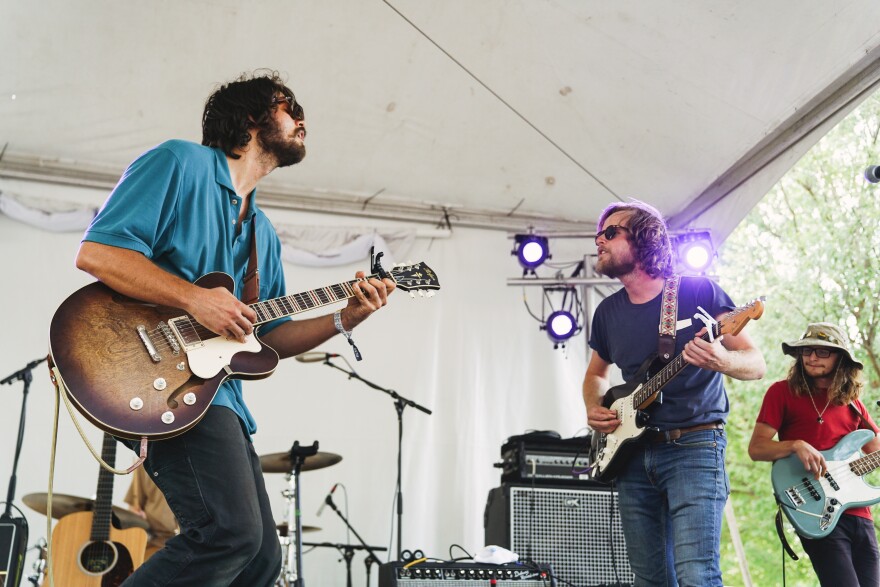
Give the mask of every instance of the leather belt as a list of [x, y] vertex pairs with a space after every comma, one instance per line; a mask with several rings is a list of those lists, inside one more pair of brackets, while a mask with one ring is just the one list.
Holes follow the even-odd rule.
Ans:
[[723, 430], [725, 425], [721, 421], [694, 426], [654, 432], [646, 435], [648, 441], [654, 443], [663, 443], [673, 441], [688, 433], [697, 431], [719, 429]]

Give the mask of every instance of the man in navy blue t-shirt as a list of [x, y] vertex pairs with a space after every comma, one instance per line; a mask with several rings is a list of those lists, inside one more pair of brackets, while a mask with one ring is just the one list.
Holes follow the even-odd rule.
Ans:
[[[615, 480], [628, 555], [637, 586], [721, 586], [720, 541], [722, 514], [730, 490], [724, 464], [726, 441], [724, 429], [729, 407], [722, 374], [743, 380], [761, 378], [765, 370], [764, 359], [743, 330], [736, 336], [728, 334], [711, 342], [699, 338], [705, 323], [694, 318], [701, 308], [712, 317], [720, 318], [735, 306], [720, 286], [703, 277], [683, 277], [678, 287], [674, 356], [680, 354], [687, 364], [662, 390], [662, 397], [649, 406], [650, 425], [660, 432], [647, 432], [622, 464]], [[603, 212], [598, 222], [596, 271], [621, 281], [623, 288], [600, 303], [594, 314], [589, 345], [593, 349], [582, 389], [590, 427], [596, 432], [611, 433], [622, 423], [618, 413], [602, 405], [603, 396], [610, 386], [611, 364], [618, 365], [625, 380], [632, 381], [642, 364], [657, 351], [665, 280], [672, 274], [672, 251], [666, 225], [659, 212], [647, 204], [635, 201], [610, 205]]]

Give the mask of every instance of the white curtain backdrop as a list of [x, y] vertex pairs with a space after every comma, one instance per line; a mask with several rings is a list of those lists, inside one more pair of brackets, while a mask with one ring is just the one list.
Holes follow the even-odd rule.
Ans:
[[[522, 305], [523, 290], [506, 286], [506, 279], [520, 274], [505, 233], [457, 228], [448, 239], [413, 239], [406, 260], [424, 261], [437, 272], [442, 288], [434, 298], [411, 300], [403, 291], [393, 295], [388, 306], [355, 330], [354, 337], [365, 359], [355, 363], [347, 343], [338, 336], [317, 350], [343, 354], [335, 363], [431, 409], [431, 416], [408, 407], [403, 413], [403, 548], [423, 550], [428, 556], [446, 559], [454, 543], [473, 553], [483, 545], [483, 512], [488, 491], [500, 483], [500, 471], [492, 467], [506, 438], [530, 429], [552, 429], [571, 437], [585, 425], [580, 389], [585, 363], [585, 341], [576, 338], [565, 352], [555, 350]], [[287, 451], [296, 439], [303, 445], [318, 439], [321, 450], [342, 455], [344, 460], [330, 468], [302, 473], [303, 524], [322, 527], [321, 531], [304, 535], [309, 542], [354, 543], [340, 519], [328, 507], [319, 518], [315, 512], [333, 483], [344, 484], [333, 497], [354, 527], [372, 546], [392, 547], [381, 560], [396, 560], [396, 540], [392, 542], [397, 449], [397, 415], [391, 397], [320, 363], [303, 364], [289, 359], [269, 379], [245, 383], [246, 397], [260, 427], [253, 441], [259, 455]], [[1, 340], [0, 379], [46, 353], [49, 323], [55, 310], [67, 295], [92, 280], [72, 265], [81, 234], [48, 232], [0, 215], [0, 267], [5, 330]], [[28, 515], [31, 544], [46, 534], [45, 517], [27, 509], [21, 502], [23, 495], [47, 491], [54, 394], [45, 365], [36, 368], [27, 406], [27, 420], [15, 502]], [[88, 497], [95, 493], [98, 469], [66, 414], [62, 412], [54, 491]], [[20, 382], [0, 388], [0, 484], [10, 477], [22, 398]], [[362, 259], [328, 269], [284, 264], [290, 293], [350, 279], [357, 270], [367, 270], [368, 260]], [[344, 585], [345, 565], [336, 549], [319, 547], [304, 555], [304, 577], [311, 587]], [[0, 186], [2, 191], [100, 206], [105, 193], [6, 180]], [[353, 219], [268, 210], [275, 225], [353, 226]], [[286, 514], [282, 490], [288, 485], [282, 474], [266, 474], [275, 516], [280, 522]], [[363, 555], [358, 554], [352, 564], [354, 584], [364, 585]], [[114, 492], [118, 505], [130, 481], [117, 477]], [[407, 231], [415, 227], [385, 223], [382, 230]], [[93, 443], [100, 443], [101, 432], [85, 423]], [[120, 448], [118, 462], [127, 464], [133, 456]], [[530, 300], [540, 301], [540, 289], [527, 291]], [[378, 570], [374, 567], [371, 584], [375, 585]]]

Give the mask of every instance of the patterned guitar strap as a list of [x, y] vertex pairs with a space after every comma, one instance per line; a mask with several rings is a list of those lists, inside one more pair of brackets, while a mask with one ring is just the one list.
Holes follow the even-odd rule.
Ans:
[[661, 303], [661, 314], [659, 326], [658, 355], [661, 361], [665, 364], [671, 360], [675, 351], [675, 343], [677, 320], [677, 311], [678, 293], [681, 276], [675, 274], [665, 279]]

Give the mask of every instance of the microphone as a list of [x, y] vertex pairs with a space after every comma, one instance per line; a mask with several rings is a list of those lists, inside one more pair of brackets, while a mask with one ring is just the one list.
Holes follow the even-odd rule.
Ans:
[[880, 182], [880, 166], [873, 165], [868, 167], [867, 167], [864, 173], [864, 176], [867, 181], [871, 183], [876, 183]]
[[295, 357], [296, 360], [303, 363], [322, 362], [334, 358], [341, 356], [335, 353], [315, 352], [305, 352]]
[[321, 515], [324, 509], [328, 503], [332, 500], [332, 496], [338, 487], [339, 483], [335, 483], [330, 490], [325, 498], [324, 502], [322, 504], [319, 508], [316, 514], [316, 517]]

